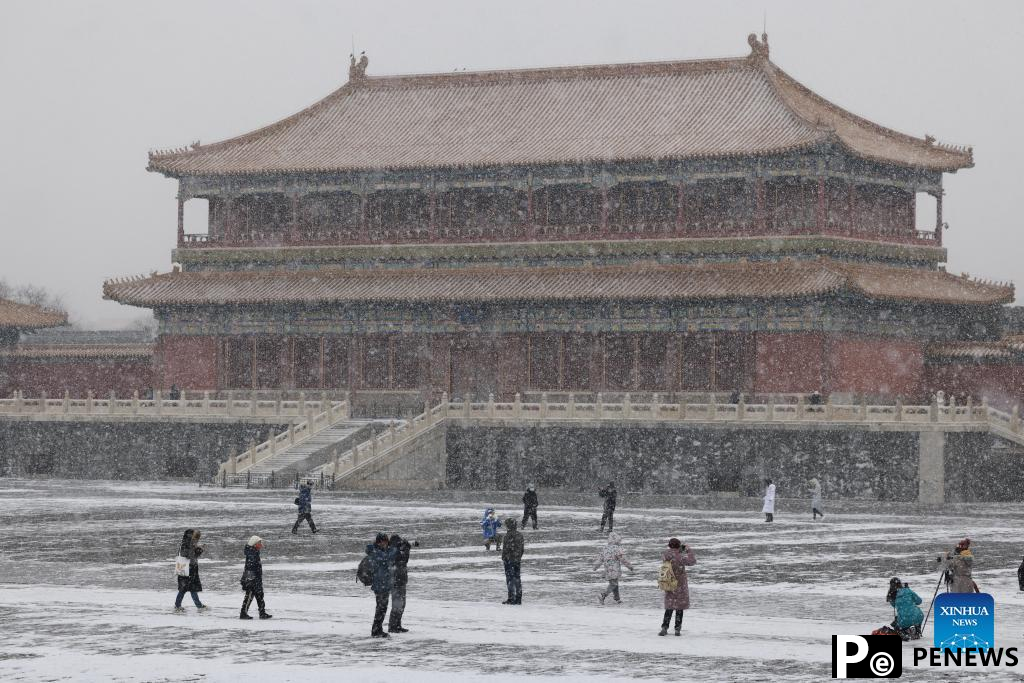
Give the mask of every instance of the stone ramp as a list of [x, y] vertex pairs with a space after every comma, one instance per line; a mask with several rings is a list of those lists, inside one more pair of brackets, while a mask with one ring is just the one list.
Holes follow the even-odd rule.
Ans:
[[283, 449], [240, 472], [255, 475], [278, 473], [285, 471], [299, 470], [308, 471], [313, 468], [307, 466], [307, 461], [323, 451], [332, 447], [344, 447], [347, 442], [359, 436], [359, 432], [368, 429], [372, 422], [368, 420], [343, 422], [322, 430], [304, 439], [293, 446]]

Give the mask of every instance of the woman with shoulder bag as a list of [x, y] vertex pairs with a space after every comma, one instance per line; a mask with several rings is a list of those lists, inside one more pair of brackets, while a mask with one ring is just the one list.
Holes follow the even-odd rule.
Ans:
[[680, 637], [683, 611], [690, 607], [686, 567], [695, 565], [696, 561], [692, 548], [683, 545], [679, 539], [673, 538], [668, 541], [668, 547], [663, 554], [663, 565], [667, 564], [670, 568], [672, 581], [666, 576], [659, 580], [659, 586], [665, 591], [664, 604], [665, 611], [659, 636], [666, 636], [673, 613], [675, 611], [675, 635]]
[[182, 575], [179, 568], [177, 577], [178, 591], [174, 608], [176, 612], [185, 612], [181, 602], [186, 592], [190, 593], [192, 599], [196, 607], [200, 610], [208, 609], [201, 601], [197, 593], [202, 591], [202, 586], [200, 581], [198, 560], [204, 549], [198, 543], [202, 533], [198, 530], [187, 529], [184, 533], [179, 549], [177, 563], [187, 560], [188, 566], [187, 575]]

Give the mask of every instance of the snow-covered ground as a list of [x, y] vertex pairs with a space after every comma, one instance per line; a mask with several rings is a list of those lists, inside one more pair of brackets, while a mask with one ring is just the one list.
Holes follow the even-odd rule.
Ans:
[[[541, 490], [540, 531], [526, 530], [523, 607], [501, 606], [505, 591], [500, 559], [478, 542], [482, 508], [497, 501], [499, 513], [521, 514], [510, 495], [426, 494], [380, 498], [315, 494], [314, 517], [325, 533], [291, 535], [294, 492], [205, 489], [179, 484], [4, 480], [0, 480], [0, 680], [228, 681], [233, 680], [478, 681], [527, 680], [821, 680], [831, 677], [830, 635], [866, 633], [893, 618], [884, 598], [889, 576], [902, 576], [928, 603], [939, 574], [934, 556], [967, 534], [976, 547], [975, 578], [996, 600], [997, 645], [1019, 647], [1024, 626], [1024, 600], [1016, 585], [1024, 505], [953, 505], [939, 513], [891, 504], [848, 503], [831, 505], [826, 520], [812, 523], [804, 501], [781, 501], [774, 525], [763, 524], [757, 500], [712, 501], [669, 509], [645, 507], [644, 501], [622, 495], [615, 521], [637, 570], [623, 578], [623, 605], [599, 607], [596, 595], [604, 583], [590, 567], [604, 539], [597, 529], [599, 506], [556, 505], [557, 497]], [[368, 590], [355, 582], [355, 566], [376, 531], [397, 532], [422, 544], [413, 551], [405, 624], [411, 632], [385, 641], [369, 638], [373, 601]], [[686, 613], [682, 638], [656, 636], [662, 613], [656, 578], [661, 550], [673, 534], [694, 547], [699, 563], [690, 573], [693, 608]], [[186, 598], [187, 614], [173, 614], [173, 560], [183, 528], [203, 530], [202, 598], [213, 610], [200, 615]], [[263, 557], [269, 621], [239, 621], [242, 546], [253, 532], [267, 539]], [[904, 677], [913, 680], [1016, 679], [1023, 670], [912, 670], [909, 644], [904, 646]]]

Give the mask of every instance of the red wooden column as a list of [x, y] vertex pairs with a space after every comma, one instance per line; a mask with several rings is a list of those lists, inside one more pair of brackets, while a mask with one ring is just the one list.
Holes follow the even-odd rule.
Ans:
[[819, 234], [823, 233], [826, 227], [826, 211], [825, 178], [822, 176], [817, 179], [817, 197], [816, 226]]
[[177, 243], [178, 247], [182, 247], [185, 241], [184, 232], [184, 206], [185, 200], [183, 197], [179, 196], [177, 200]]
[[943, 195], [941, 190], [935, 194], [936, 202], [936, 217], [935, 238], [938, 245], [942, 246], [943, 226]]

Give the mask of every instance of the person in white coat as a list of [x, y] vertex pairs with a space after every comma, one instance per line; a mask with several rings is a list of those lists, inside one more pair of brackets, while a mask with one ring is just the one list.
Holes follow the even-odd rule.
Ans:
[[819, 515], [823, 518], [824, 516], [821, 489], [821, 484], [816, 478], [812, 478], [809, 482], [809, 487], [811, 494], [812, 520], [815, 521]]
[[762, 511], [765, 515], [765, 522], [769, 523], [773, 522], [773, 518], [775, 506], [775, 498], [776, 488], [771, 479], [765, 479], [766, 488], [763, 500], [763, 506]]

